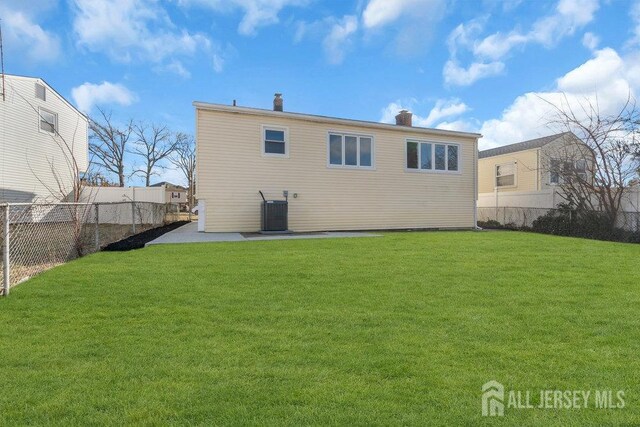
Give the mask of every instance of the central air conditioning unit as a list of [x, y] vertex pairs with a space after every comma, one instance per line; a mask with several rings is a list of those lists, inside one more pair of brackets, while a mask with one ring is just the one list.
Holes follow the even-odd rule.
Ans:
[[288, 232], [288, 192], [284, 192], [285, 200], [266, 200], [261, 190], [259, 192], [263, 200], [261, 207], [261, 231], [267, 233]]

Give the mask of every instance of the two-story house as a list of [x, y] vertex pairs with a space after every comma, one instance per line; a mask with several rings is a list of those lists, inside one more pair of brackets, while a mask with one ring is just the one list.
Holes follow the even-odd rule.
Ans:
[[88, 160], [88, 119], [42, 79], [4, 74], [0, 88], [0, 202], [63, 201], [73, 199], [74, 184], [80, 174], [86, 171]]

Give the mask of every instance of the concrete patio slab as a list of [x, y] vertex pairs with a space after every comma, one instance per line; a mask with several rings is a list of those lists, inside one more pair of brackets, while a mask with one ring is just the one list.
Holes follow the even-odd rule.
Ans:
[[145, 245], [186, 243], [215, 242], [250, 241], [263, 240], [307, 239], [330, 238], [370, 237], [379, 237], [382, 235], [364, 232], [330, 232], [278, 234], [261, 235], [252, 233], [248, 235], [240, 233], [206, 233], [197, 231], [197, 222], [192, 222], [169, 232], [150, 242]]

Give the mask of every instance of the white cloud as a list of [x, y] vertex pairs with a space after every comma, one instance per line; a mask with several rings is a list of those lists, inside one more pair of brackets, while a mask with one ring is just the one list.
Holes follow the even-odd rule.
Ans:
[[89, 114], [94, 106], [102, 104], [116, 104], [126, 106], [131, 104], [137, 100], [137, 96], [123, 85], [105, 81], [100, 84], [85, 83], [72, 89], [71, 94], [75, 103], [80, 110]]
[[405, 56], [411, 56], [424, 52], [432, 40], [439, 21], [445, 16], [446, 9], [448, 4], [445, 0], [368, 0], [362, 14], [363, 29], [368, 30], [366, 35], [370, 37], [377, 35], [389, 41], [395, 53]]
[[259, 28], [275, 24], [279, 22], [279, 15], [283, 8], [294, 6], [304, 6], [309, 3], [309, 0], [179, 0], [178, 3], [183, 6], [199, 6], [208, 8], [216, 12], [224, 13], [239, 9], [244, 13], [243, 17], [238, 27], [238, 32], [243, 35], [250, 36], [255, 35]]
[[497, 75], [503, 72], [504, 68], [504, 63], [500, 62], [491, 62], [487, 63], [477, 62], [472, 63], [468, 68], [461, 67], [455, 60], [448, 60], [444, 67], [443, 72], [445, 83], [460, 86], [468, 86], [483, 78]]
[[322, 45], [327, 61], [332, 64], [338, 64], [342, 63], [353, 42], [353, 38], [357, 33], [359, 29], [359, 24], [358, 17], [354, 15], [346, 15], [339, 19], [333, 16], [329, 16], [312, 22], [298, 21], [295, 25], [296, 29], [294, 37], [294, 43], [300, 43], [305, 39], [322, 40]]
[[[60, 43], [58, 36], [51, 32], [44, 29], [34, 21], [33, 17], [29, 15], [29, 10], [10, 9], [6, 6], [0, 5], [0, 16], [2, 17], [4, 44], [7, 49], [16, 52], [20, 52], [20, 56], [24, 57], [32, 62], [50, 62], [59, 58], [61, 52]], [[19, 5], [24, 7], [29, 5]]]
[[[414, 114], [414, 125], [461, 131], [479, 132], [485, 136], [480, 141], [480, 149], [485, 149], [539, 137], [566, 130], [552, 125], [558, 111], [553, 107], [570, 108], [580, 117], [586, 118], [586, 114], [581, 107], [590, 102], [602, 115], [616, 114], [628, 99], [629, 95], [635, 96], [640, 89], [640, 52], [635, 51], [624, 56], [610, 48], [604, 48], [593, 52], [593, 57], [581, 65], [559, 77], [551, 90], [543, 92], [529, 92], [517, 97], [498, 117], [482, 122], [466, 117], [471, 108], [458, 99], [439, 99], [426, 115]], [[381, 122], [394, 123], [396, 114], [403, 109], [419, 109], [420, 105], [415, 99], [393, 101], [381, 111]]]
[[477, 125], [471, 122], [462, 119], [450, 122], [445, 121], [440, 123], [436, 126], [436, 129], [465, 132], [473, 132], [473, 133], [477, 132]]
[[529, 38], [525, 35], [520, 34], [514, 31], [507, 34], [496, 33], [487, 37], [475, 45], [473, 50], [475, 55], [485, 58], [496, 60], [502, 58], [514, 48], [514, 47], [528, 42]]
[[[560, 0], [552, 14], [538, 19], [533, 23], [529, 32], [524, 32], [517, 28], [504, 33], [497, 32], [482, 39], [471, 40], [482, 30], [484, 22], [476, 20], [472, 21], [466, 25], [461, 24], [452, 31], [449, 37], [449, 48], [451, 57], [445, 66], [444, 72], [445, 78], [450, 75], [449, 84], [469, 85], [480, 79], [498, 74], [504, 69], [503, 59], [514, 49], [530, 43], [536, 43], [551, 48], [563, 38], [572, 35], [579, 29], [592, 21], [599, 6], [598, 0]], [[458, 52], [462, 47], [472, 51], [474, 58], [471, 65], [466, 68], [459, 66], [456, 57]], [[594, 46], [595, 39], [591, 37], [588, 41]]]
[[592, 51], [598, 48], [600, 42], [600, 38], [592, 32], [588, 32], [584, 34], [582, 41], [583, 46]]
[[328, 35], [324, 38], [323, 45], [328, 61], [333, 64], [339, 64], [344, 60], [345, 50], [349, 48], [350, 42], [350, 37], [358, 30], [358, 20], [356, 16], [351, 15], [347, 15], [333, 25]]
[[372, 28], [384, 26], [393, 22], [403, 15], [408, 14], [421, 14], [426, 10], [431, 10], [439, 7], [441, 3], [439, 0], [370, 0], [363, 11], [363, 23], [366, 28]]
[[219, 54], [214, 54], [213, 59], [213, 68], [216, 73], [219, 73], [223, 72], [226, 60]]
[[553, 14], [539, 19], [532, 24], [532, 29], [527, 33], [522, 33], [517, 30], [513, 30], [506, 34], [498, 33], [493, 34], [478, 42], [474, 48], [474, 55], [495, 60], [502, 58], [508, 54], [515, 47], [534, 42], [549, 47], [557, 43], [563, 37], [574, 34], [576, 30], [592, 21], [599, 6], [597, 0], [560, 0]]
[[[414, 112], [412, 120], [413, 125], [419, 127], [434, 127], [442, 129], [460, 130], [463, 128], [468, 129], [470, 125], [462, 120], [451, 122], [441, 121], [446, 118], [455, 118], [469, 111], [469, 107], [462, 101], [455, 99], [439, 99], [425, 117], [415, 113]], [[381, 122], [386, 123], [395, 123], [395, 116], [402, 110], [412, 110], [412, 107], [419, 107], [418, 102], [413, 98], [408, 100], [399, 100], [388, 104], [381, 112]]]
[[468, 111], [468, 106], [464, 103], [457, 99], [442, 100], [442, 99], [437, 101], [435, 106], [432, 109], [424, 121], [424, 126], [431, 126], [445, 118], [454, 116], [458, 116]]
[[450, 34], [447, 39], [447, 43], [451, 56], [455, 57], [459, 48], [463, 47], [467, 48], [472, 47], [477, 37], [482, 31], [486, 22], [487, 18], [485, 15], [485, 17], [477, 18], [466, 23], [459, 24]]
[[586, 94], [599, 91], [599, 88], [610, 87], [613, 80], [623, 72], [625, 64], [616, 51], [610, 48], [605, 48], [595, 52], [595, 57], [569, 72], [557, 80], [557, 87], [560, 91], [578, 94]]
[[549, 127], [549, 122], [553, 120], [555, 111], [552, 105], [572, 108], [579, 115], [585, 115], [580, 106], [588, 102], [597, 107], [601, 114], [613, 114], [626, 102], [629, 94], [634, 95], [640, 87], [640, 81], [637, 77], [637, 70], [640, 70], [640, 56], [636, 55], [622, 57], [613, 49], [605, 48], [594, 52], [594, 57], [558, 79], [554, 90], [546, 92], [530, 92], [518, 97], [509, 107], [504, 110], [500, 118], [489, 120], [483, 123], [480, 132], [485, 136], [481, 141], [481, 148], [484, 149], [537, 137], [561, 130]]
[[[166, 11], [155, 0], [115, 0], [111, 2], [100, 0], [74, 0], [74, 17], [73, 26], [79, 45], [95, 52], [106, 52], [112, 59], [122, 62], [141, 60], [161, 63], [166, 60], [173, 60], [175, 55], [192, 56], [199, 50], [207, 52], [211, 49], [211, 41], [204, 35], [177, 28], [171, 21]], [[186, 71], [182, 65], [182, 72]]]
[[154, 67], [154, 71], [161, 73], [170, 73], [175, 74], [186, 79], [190, 78], [191, 74], [189, 70], [187, 70], [181, 62], [177, 60], [174, 60], [169, 63], [165, 65]]

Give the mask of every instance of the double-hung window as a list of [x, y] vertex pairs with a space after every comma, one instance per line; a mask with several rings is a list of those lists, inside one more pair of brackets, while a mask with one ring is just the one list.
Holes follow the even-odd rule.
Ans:
[[269, 126], [262, 126], [262, 151], [264, 156], [288, 157], [289, 153], [288, 134], [288, 129], [283, 127]]
[[371, 136], [346, 134], [331, 132], [329, 134], [329, 144], [328, 148], [329, 166], [334, 167], [369, 168], [373, 168], [374, 154], [373, 137]]
[[579, 180], [584, 181], [582, 182], [587, 181], [587, 161], [583, 159], [575, 161], [575, 173]]
[[516, 185], [516, 168], [517, 166], [515, 162], [511, 162], [513, 163], [508, 163], [496, 165], [495, 174], [495, 183], [496, 187], [511, 187]]
[[57, 114], [51, 112], [41, 108], [38, 110], [39, 116], [39, 126], [42, 131], [55, 134], [57, 130]]
[[424, 171], [459, 172], [459, 145], [412, 140], [407, 140], [406, 145], [406, 166], [408, 170]]
[[585, 159], [581, 159], [574, 161], [566, 161], [559, 159], [550, 159], [549, 178], [550, 184], [564, 184], [574, 176], [579, 179], [577, 180], [586, 181], [588, 177], [587, 172], [587, 162]]

